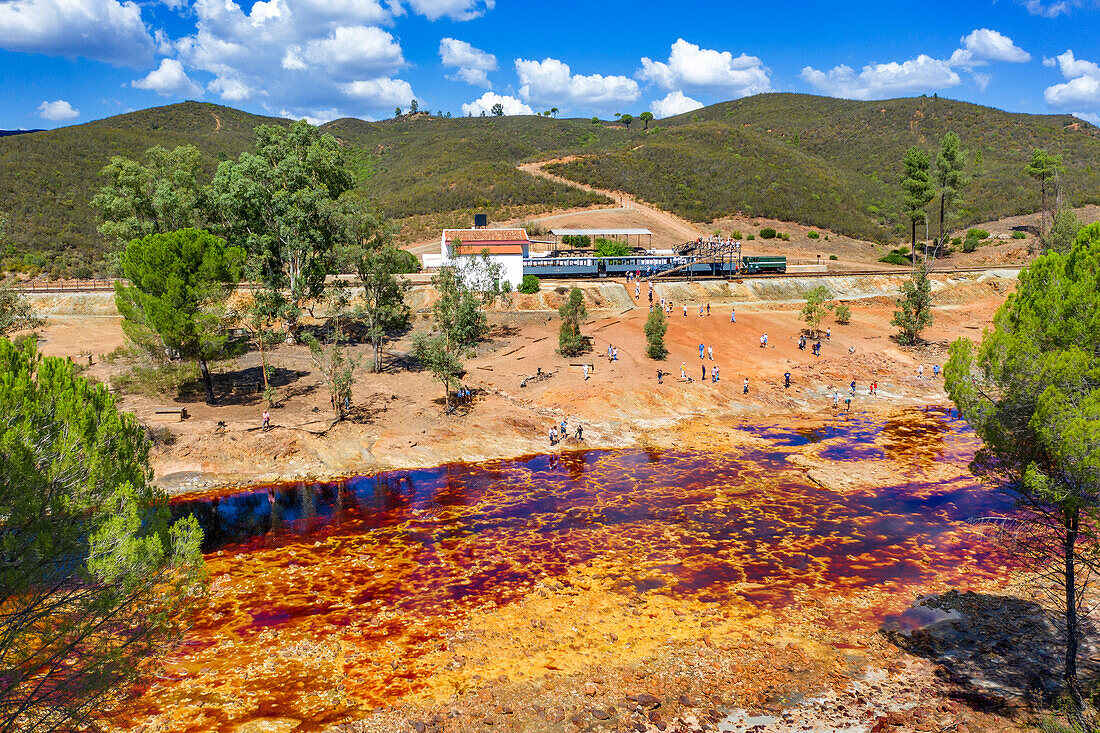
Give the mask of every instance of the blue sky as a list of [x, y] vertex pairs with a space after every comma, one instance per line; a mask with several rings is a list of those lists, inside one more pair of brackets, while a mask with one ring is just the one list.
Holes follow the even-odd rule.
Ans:
[[0, 129], [51, 128], [187, 99], [200, 99], [265, 114], [323, 121], [343, 116], [382, 119], [416, 98], [424, 109], [476, 115], [500, 101], [508, 114], [538, 113], [556, 106], [563, 117], [651, 111], [658, 117], [765, 91], [795, 91], [858, 99], [878, 99], [934, 93], [1014, 111], [1039, 113], [1070, 112], [1100, 125], [1100, 0], [1005, 0], [973, 2], [926, 2], [916, 6], [882, 2], [629, 2], [481, 0], [150, 0], [140, 3], [116, 0], [0, 0]]

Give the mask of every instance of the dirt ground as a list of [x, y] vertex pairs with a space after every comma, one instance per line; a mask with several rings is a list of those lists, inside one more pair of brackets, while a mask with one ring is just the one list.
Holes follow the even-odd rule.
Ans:
[[[583, 448], [649, 446], [721, 451], [747, 439], [733, 427], [744, 424], [816, 425], [835, 417], [831, 396], [857, 385], [852, 414], [889, 416], [906, 407], [948, 404], [941, 382], [932, 376], [953, 338], [979, 336], [1016, 281], [1004, 272], [962, 277], [937, 276], [935, 320], [921, 349], [900, 348], [890, 337], [894, 282], [884, 279], [848, 300], [854, 318], [848, 326], [826, 319], [821, 357], [798, 349], [800, 284], [754, 290], [718, 283], [659, 283], [653, 293], [675, 303], [666, 339], [671, 355], [661, 363], [644, 356], [647, 286], [637, 300], [623, 282], [584, 285], [592, 352], [577, 359], [557, 355], [557, 306], [574, 283], [544, 283], [541, 291], [492, 312], [493, 336], [467, 363], [466, 385], [476, 391], [472, 405], [446, 415], [442, 388], [407, 360], [408, 335], [387, 345], [383, 373], [357, 369], [351, 419], [336, 424], [304, 346], [281, 346], [272, 356], [280, 399], [269, 432], [261, 431], [258, 360], [253, 353], [214, 366], [219, 404], [208, 406], [197, 396], [180, 399], [119, 394], [120, 405], [162, 434], [153, 456], [157, 481], [174, 494], [297, 478], [337, 477], [399, 467], [425, 467]], [[837, 627], [819, 622], [879, 602], [871, 596], [846, 598], [838, 607], [818, 598], [778, 616], [661, 597], [625, 602], [613, 586], [614, 568], [578, 565], [569, 576], [533, 589], [522, 603], [482, 609], [454, 631], [435, 662], [440, 670], [462, 658], [463, 669], [438, 678], [455, 688], [367, 711], [347, 700], [337, 677], [309, 700], [323, 720], [340, 721], [318, 728], [272, 710], [235, 727], [210, 704], [195, 713], [194, 702], [230, 693], [216, 677], [218, 646], [206, 662], [182, 662], [177, 675], [188, 679], [164, 714], [144, 721], [144, 730], [291, 731], [603, 731], [999, 731], [1016, 729], [1028, 716], [1022, 703], [970, 706], [943, 677], [944, 662], [922, 649], [909, 653], [865, 624]], [[118, 318], [70, 313], [53, 317], [44, 330], [43, 352], [92, 361], [85, 374], [110, 384], [127, 363], [103, 358], [123, 341]], [[353, 662], [341, 641], [276, 634], [251, 653], [247, 674], [273, 673], [272, 658], [323, 680]], [[897, 479], [888, 465], [851, 474], [808, 455], [790, 463], [820, 485], [840, 491], [853, 480], [865, 487]], [[533, 677], [522, 677], [529, 648], [546, 643], [558, 660]], [[421, 285], [412, 294], [417, 329], [424, 328], [432, 294]], [[550, 447], [546, 430], [563, 420], [584, 434]], [[973, 580], [969, 587], [983, 591], [971, 605], [1004, 593], [1004, 582]], [[157, 419], [157, 409], [185, 407], [190, 416], [183, 422]], [[236, 557], [214, 561], [215, 577], [229, 578]], [[965, 473], [965, 462], [940, 465], [944, 479]], [[616, 361], [606, 357], [608, 345], [619, 350]], [[365, 345], [351, 350], [370, 362]], [[878, 397], [867, 394], [872, 380], [878, 382]], [[714, 351], [700, 360], [699, 343]], [[947, 582], [929, 590], [948, 594]]]

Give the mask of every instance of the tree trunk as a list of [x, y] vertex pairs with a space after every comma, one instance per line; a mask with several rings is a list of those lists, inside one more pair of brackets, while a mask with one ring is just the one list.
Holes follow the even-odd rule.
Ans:
[[1076, 596], [1074, 555], [1075, 545], [1079, 532], [1080, 510], [1075, 507], [1065, 509], [1063, 522], [1066, 533], [1063, 556], [1063, 581], [1065, 585], [1065, 621], [1066, 647], [1063, 678], [1068, 692], [1074, 704], [1074, 718], [1083, 710], [1083, 701], [1077, 678], [1078, 635], [1077, 600]]
[[944, 230], [945, 208], [945, 198], [941, 191], [941, 203], [939, 221], [939, 244], [942, 246], [945, 240]]
[[915, 265], [916, 259], [916, 221], [914, 217], [911, 221], [912, 231], [912, 245], [911, 260]]
[[374, 350], [374, 372], [379, 374], [382, 370], [382, 338], [381, 334], [375, 334], [372, 338]]
[[1046, 213], [1047, 209], [1046, 198], [1046, 184], [1045, 180], [1041, 180], [1041, 239], [1045, 239], [1046, 235]]
[[216, 402], [212, 386], [212, 379], [205, 358], [200, 356], [198, 360], [203, 383], [205, 388], [206, 398], [206, 403], [212, 405], [216, 404]]
[[264, 344], [263, 334], [262, 331], [259, 335], [258, 343], [261, 359], [261, 369], [264, 389], [266, 393], [270, 389], [268, 375], [266, 356], [266, 352]]

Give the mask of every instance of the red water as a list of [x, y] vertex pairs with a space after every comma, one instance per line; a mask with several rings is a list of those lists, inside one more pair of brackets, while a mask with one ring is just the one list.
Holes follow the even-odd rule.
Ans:
[[[616, 581], [623, 594], [654, 593], [721, 601], [747, 601], [764, 610], [781, 611], [799, 591], [852, 595], [870, 587], [895, 592], [902, 606], [930, 581], [974, 579], [998, 573], [987, 546], [965, 521], [1004, 505], [961, 471], [945, 482], [920, 480], [936, 461], [965, 462], [977, 447], [972, 435], [942, 412], [915, 412], [892, 421], [851, 420], [801, 433], [781, 427], [754, 427], [751, 431], [772, 441], [774, 448], [691, 453], [668, 450], [587, 451], [477, 464], [452, 464], [433, 469], [397, 471], [333, 483], [283, 486], [173, 503], [174, 512], [195, 512], [206, 530], [206, 551], [215, 586], [211, 604], [192, 632], [177, 675], [190, 676], [204, 666], [225, 677], [225, 694], [249, 699], [254, 717], [270, 710], [320, 723], [339, 717], [341, 709], [307, 701], [328, 683], [292, 661], [271, 665], [264, 655], [277, 634], [281, 645], [337, 638], [348, 692], [369, 705], [393, 702], [421, 688], [430, 672], [421, 659], [475, 610], [507, 604], [525, 596], [540, 579], [559, 577], [588, 559], [609, 559], [627, 570]], [[816, 450], [835, 461], [889, 461], [896, 470], [897, 485], [837, 494], [814, 484], [784, 459], [789, 451], [825, 440]], [[166, 705], [197, 705], [172, 678], [148, 693], [138, 714]], [[216, 694], [201, 703], [207, 718], [198, 728], [230, 730], [233, 717]], [[254, 670], [246, 676], [229, 674], [246, 666]]]

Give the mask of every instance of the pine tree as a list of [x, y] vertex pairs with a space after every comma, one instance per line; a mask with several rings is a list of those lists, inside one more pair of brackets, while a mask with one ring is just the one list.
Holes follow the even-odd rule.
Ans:
[[898, 341], [904, 345], [914, 345], [919, 342], [921, 332], [931, 325], [933, 319], [931, 307], [933, 303], [927, 261], [915, 267], [909, 281], [904, 284], [902, 295], [897, 304], [901, 310], [895, 312], [891, 324], [899, 328]]
[[905, 191], [905, 212], [911, 222], [912, 236], [913, 261], [916, 261], [916, 227], [927, 220], [926, 206], [933, 200], [934, 192], [930, 179], [930, 163], [928, 153], [919, 147], [913, 146], [907, 150], [903, 163], [904, 167], [902, 186]]
[[668, 326], [666, 317], [663, 308], [652, 308], [644, 327], [647, 342], [646, 353], [653, 360], [664, 360], [669, 354], [664, 342], [664, 337]]

